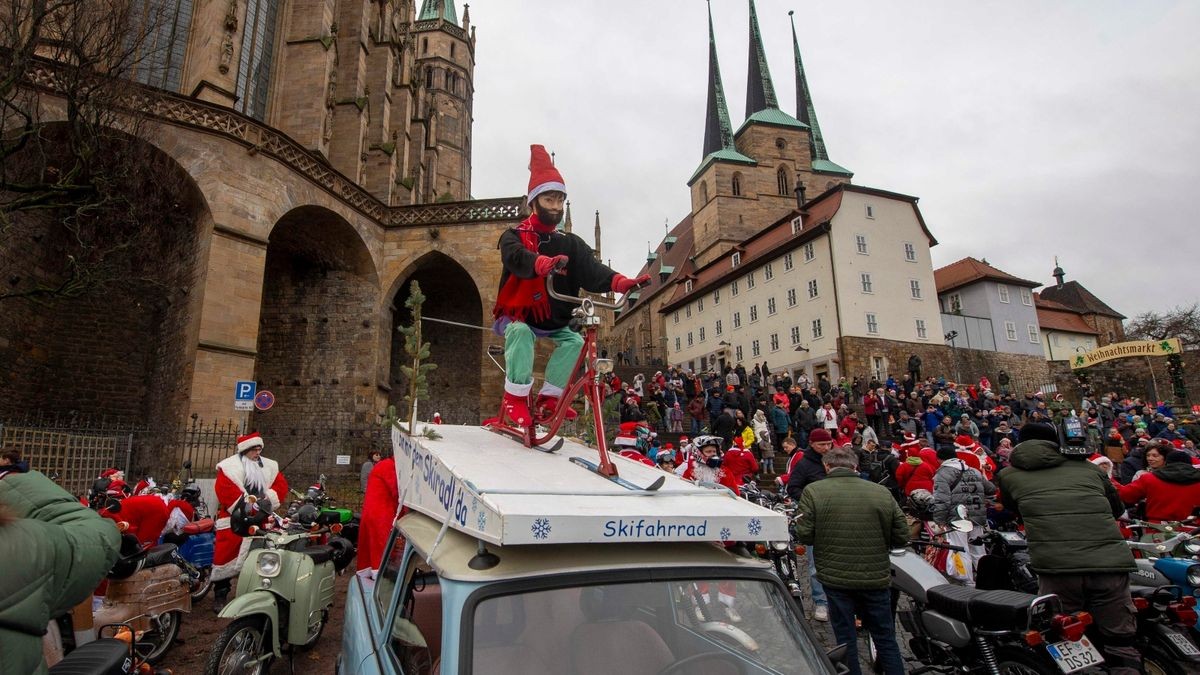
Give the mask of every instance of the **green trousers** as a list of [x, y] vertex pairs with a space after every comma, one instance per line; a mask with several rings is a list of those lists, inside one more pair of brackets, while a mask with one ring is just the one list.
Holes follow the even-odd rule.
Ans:
[[[505, 327], [506, 392], [521, 396], [528, 394], [532, 386], [536, 335], [527, 324], [513, 321]], [[549, 334], [549, 338], [555, 342], [556, 347], [545, 368], [545, 381], [541, 393], [559, 398], [568, 382], [585, 340], [580, 334], [565, 327]]]

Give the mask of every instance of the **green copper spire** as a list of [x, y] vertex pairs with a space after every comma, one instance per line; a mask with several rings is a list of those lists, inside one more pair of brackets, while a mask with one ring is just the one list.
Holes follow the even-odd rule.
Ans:
[[754, 0], [749, 0], [750, 24], [749, 55], [749, 63], [747, 85], [746, 117], [750, 117], [755, 113], [767, 108], [779, 108], [764, 50], [761, 37]]
[[458, 21], [455, 7], [454, 0], [424, 0], [418, 19], [421, 21], [441, 18], [451, 24], [458, 25]]
[[703, 154], [705, 156], [733, 146], [732, 130], [721, 77], [715, 42], [715, 37], [711, 12], [711, 4], [708, 9], [709, 52], [708, 94]]
[[813, 170], [851, 175], [850, 171], [830, 161], [822, 133], [820, 129], [802, 61], [794, 20], [794, 11], [789, 11], [789, 18], [792, 26], [795, 67], [797, 110], [797, 118], [810, 128], [809, 144]]

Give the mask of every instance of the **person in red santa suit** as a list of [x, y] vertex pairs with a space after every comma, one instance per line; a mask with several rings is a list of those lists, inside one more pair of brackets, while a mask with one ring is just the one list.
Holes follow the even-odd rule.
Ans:
[[731, 490], [736, 495], [740, 494], [739, 489], [745, 476], [757, 474], [759, 470], [759, 464], [753, 453], [744, 447], [743, 441], [740, 436], [736, 436], [732, 447], [724, 454], [722, 462], [723, 473], [720, 478], [720, 483]]
[[[399, 504], [398, 480], [394, 458], [389, 457], [376, 463], [368, 475], [361, 516], [358, 540], [357, 565], [359, 570], [378, 569], [383, 564], [382, 559], [387, 542], [393, 528]], [[405, 545], [404, 539], [398, 535], [396, 547], [401, 548]]]
[[956, 457], [961, 460], [970, 468], [974, 469], [981, 474], [984, 474], [980, 457], [974, 452], [975, 444], [974, 438], [968, 435], [960, 434], [955, 438], [954, 443]]
[[214, 581], [214, 608], [218, 613], [227, 601], [232, 579], [238, 575], [249, 548], [249, 540], [233, 533], [230, 528], [230, 512], [237, 501], [247, 495], [253, 495], [259, 500], [258, 505], [273, 511], [279, 508], [282, 496], [288, 493], [288, 484], [275, 461], [262, 456], [264, 444], [262, 437], [256, 432], [237, 438], [237, 453], [218, 463], [215, 490], [219, 505], [218, 516], [215, 526], [217, 536], [214, 555], [212, 577]]
[[161, 496], [153, 495], [144, 495], [129, 497], [124, 496], [124, 484], [120, 481], [114, 481], [110, 486], [108, 492], [109, 502], [98, 512], [103, 516], [119, 524], [127, 523], [124, 532], [134, 536], [143, 548], [156, 546], [172, 510]]

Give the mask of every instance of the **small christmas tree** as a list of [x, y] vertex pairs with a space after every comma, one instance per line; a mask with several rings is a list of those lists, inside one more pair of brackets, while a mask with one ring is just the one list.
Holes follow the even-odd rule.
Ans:
[[[415, 435], [419, 399], [429, 396], [427, 374], [436, 368], [437, 364], [422, 362], [430, 356], [430, 343], [422, 341], [422, 321], [421, 310], [425, 297], [421, 291], [418, 282], [413, 281], [410, 286], [409, 296], [405, 303], [412, 313], [412, 323], [408, 326], [401, 326], [397, 329], [404, 335], [404, 351], [411, 360], [410, 365], [401, 365], [400, 369], [408, 382], [408, 392], [402, 400], [408, 412], [408, 421], [407, 430], [411, 435]], [[423, 433], [426, 437], [433, 438], [439, 437], [432, 428], [426, 427]]]

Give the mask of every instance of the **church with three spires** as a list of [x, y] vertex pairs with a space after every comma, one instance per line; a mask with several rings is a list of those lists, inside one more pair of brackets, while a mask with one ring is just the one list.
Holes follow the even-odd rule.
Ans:
[[[853, 184], [853, 172], [831, 159], [805, 71], [794, 17], [791, 21], [796, 101], [794, 115], [781, 109], [764, 49], [755, 0], [748, 0], [749, 45], [745, 120], [735, 129], [727, 106], [710, 10], [709, 14], [707, 103], [702, 151], [697, 167], [687, 180], [692, 208], [648, 254], [640, 273], [651, 275], [651, 284], [639, 291], [633, 305], [617, 315], [603, 343], [622, 363], [659, 367], [676, 366], [697, 372], [767, 362], [773, 372], [807, 373], [811, 379], [879, 375], [901, 371], [914, 353], [935, 369], [951, 373], [955, 355], [944, 343], [929, 248], [938, 244], [923, 220], [915, 197]], [[1045, 369], [1045, 363], [1032, 358], [1029, 364], [1012, 364], [1008, 370]], [[767, 19], [766, 26], [783, 24]]]

